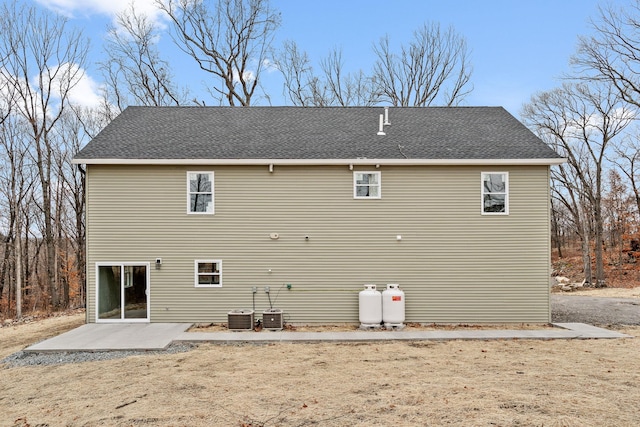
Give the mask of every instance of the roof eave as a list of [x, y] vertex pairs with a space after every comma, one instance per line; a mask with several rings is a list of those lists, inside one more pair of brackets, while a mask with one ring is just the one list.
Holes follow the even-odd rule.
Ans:
[[421, 165], [430, 166], [460, 166], [467, 165], [471, 166], [484, 165], [558, 165], [566, 162], [567, 158], [542, 158], [520, 159], [378, 159], [366, 158], [344, 159], [130, 159], [100, 158], [96, 159], [86, 158], [74, 158], [71, 162], [75, 164], [118, 165], [203, 165], [236, 166], [276, 165], [289, 166], [354, 165], [388, 165], [417, 166]]

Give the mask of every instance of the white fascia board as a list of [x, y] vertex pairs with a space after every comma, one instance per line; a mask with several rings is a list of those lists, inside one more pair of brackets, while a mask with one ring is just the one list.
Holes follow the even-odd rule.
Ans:
[[269, 165], [282, 166], [296, 166], [367, 165], [383, 165], [390, 166], [394, 165], [411, 166], [451, 166], [508, 165], [559, 165], [566, 162], [567, 158], [548, 159], [544, 158], [538, 159], [365, 159], [361, 158], [353, 159], [102, 159], [90, 159], [74, 158], [72, 164], [121, 165], [186, 165], [190, 166], [197, 165], [244, 166]]

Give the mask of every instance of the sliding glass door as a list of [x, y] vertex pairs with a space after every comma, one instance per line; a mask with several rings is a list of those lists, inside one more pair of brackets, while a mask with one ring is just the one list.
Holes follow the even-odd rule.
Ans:
[[97, 265], [97, 290], [96, 294], [97, 316], [97, 321], [125, 321], [132, 322], [149, 320], [148, 294], [149, 278], [149, 264], [124, 264], [102, 263]]

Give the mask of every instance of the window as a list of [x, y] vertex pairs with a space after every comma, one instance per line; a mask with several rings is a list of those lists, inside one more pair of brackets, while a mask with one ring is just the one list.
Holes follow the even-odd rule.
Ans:
[[214, 187], [214, 172], [188, 172], [187, 177], [188, 209], [188, 213], [199, 214], [214, 214], [214, 209], [213, 189]]
[[354, 172], [354, 198], [359, 199], [377, 199], [381, 198], [381, 172]]
[[195, 260], [195, 287], [222, 287], [221, 274], [221, 260]]
[[508, 173], [504, 172], [482, 172], [482, 214], [500, 214], [505, 215], [509, 213], [508, 208]]

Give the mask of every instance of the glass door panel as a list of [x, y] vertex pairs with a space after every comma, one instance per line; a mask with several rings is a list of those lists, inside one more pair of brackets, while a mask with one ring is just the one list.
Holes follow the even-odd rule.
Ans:
[[146, 266], [124, 266], [124, 319], [147, 319], [147, 273]]
[[98, 319], [121, 319], [121, 274], [122, 268], [118, 265], [112, 266], [98, 266]]

